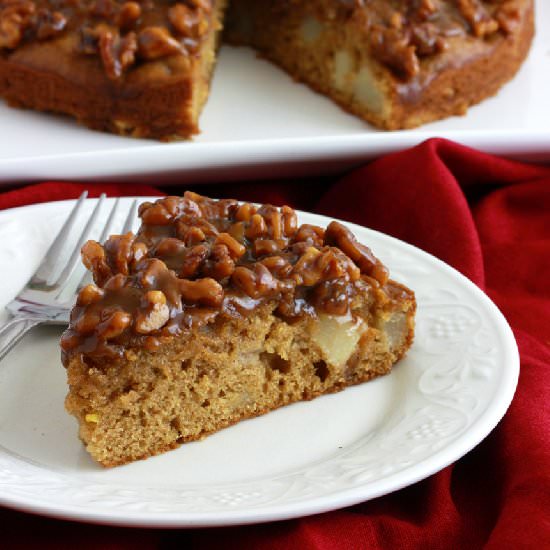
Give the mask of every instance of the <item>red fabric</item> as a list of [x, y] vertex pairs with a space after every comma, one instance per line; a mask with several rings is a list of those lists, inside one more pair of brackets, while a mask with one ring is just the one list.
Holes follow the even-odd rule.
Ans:
[[[184, 547], [275, 550], [298, 548], [306, 550], [384, 548], [415, 549], [483, 548], [492, 549], [550, 548], [550, 411], [547, 401], [550, 391], [550, 168], [507, 161], [441, 140], [432, 140], [412, 149], [382, 158], [343, 177], [320, 180], [252, 183], [195, 187], [197, 191], [216, 196], [230, 195], [243, 199], [284, 203], [363, 224], [396, 236], [433, 253], [464, 273], [489, 294], [506, 316], [514, 329], [521, 355], [521, 373], [517, 393], [509, 411], [491, 435], [470, 453], [438, 474], [401, 491], [342, 510], [311, 517], [264, 525], [204, 530], [153, 531], [92, 526], [37, 517], [0, 508], [1, 545], [6, 548], [74, 549], [175, 549]], [[105, 190], [111, 195], [155, 195], [155, 190], [144, 186], [61, 184], [48, 183], [0, 194], [0, 208], [77, 196], [85, 186], [95, 191]], [[172, 194], [185, 188], [168, 188]]]

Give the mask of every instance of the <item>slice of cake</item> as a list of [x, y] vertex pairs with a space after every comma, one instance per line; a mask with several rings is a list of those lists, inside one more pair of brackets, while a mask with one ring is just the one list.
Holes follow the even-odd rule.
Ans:
[[168, 140], [187, 137], [198, 132], [198, 120], [201, 109], [208, 96], [209, 86], [226, 0], [185, 0], [179, 3], [150, 0], [136, 1], [112, 0], [0, 0], [0, 94], [10, 105], [71, 115], [89, 127], [125, 135]]
[[258, 206], [233, 200], [213, 200], [188, 192], [183, 198], [171, 197], [140, 205], [141, 227], [138, 233], [110, 237], [104, 245], [90, 240], [82, 249], [83, 261], [93, 273], [95, 283], [81, 289], [68, 327], [61, 340], [63, 362], [67, 370], [69, 389], [65, 407], [80, 423], [80, 436], [91, 456], [104, 466], [113, 466], [155, 455], [204, 436], [249, 417], [257, 416], [292, 402], [309, 399], [384, 375], [412, 344], [416, 303], [413, 291], [390, 279], [387, 268], [343, 225], [334, 221], [325, 229], [311, 225], [299, 225], [294, 211], [290, 207]]
[[346, 110], [381, 128], [392, 130], [412, 127], [451, 115], [464, 114], [468, 107], [496, 93], [500, 87], [514, 76], [528, 52], [534, 31], [534, 15], [533, 0], [236, 0], [232, 0], [226, 38], [236, 44], [252, 45], [264, 56], [288, 71], [295, 79], [332, 98]]

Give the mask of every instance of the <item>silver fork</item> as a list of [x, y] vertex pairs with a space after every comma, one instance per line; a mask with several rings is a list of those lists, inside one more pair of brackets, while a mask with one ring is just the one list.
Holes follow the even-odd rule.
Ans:
[[[90, 279], [87, 272], [79, 278], [72, 276], [80, 257], [80, 250], [94, 228], [106, 197], [105, 193], [101, 195], [90, 217], [73, 247], [67, 252], [67, 245], [80, 211], [89, 192], [85, 191], [78, 200], [36, 271], [15, 299], [6, 306], [10, 319], [0, 329], [0, 360], [14, 347], [27, 331], [39, 324], [68, 324], [70, 311], [77, 292]], [[100, 242], [104, 242], [111, 232], [119, 202], [119, 198], [114, 203], [100, 237]], [[134, 200], [121, 233], [130, 232], [137, 212], [137, 200]]]

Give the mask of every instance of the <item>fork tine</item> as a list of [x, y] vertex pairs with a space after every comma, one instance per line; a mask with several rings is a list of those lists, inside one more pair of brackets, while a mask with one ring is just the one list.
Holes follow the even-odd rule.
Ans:
[[62, 285], [66, 282], [80, 258], [80, 252], [81, 248], [87, 239], [96, 221], [106, 197], [106, 193], [102, 193], [99, 198], [98, 202], [80, 236], [76, 245], [73, 250], [69, 259], [61, 273], [55, 282], [51, 283], [55, 287]]
[[138, 202], [136, 198], [133, 202], [128, 215], [125, 222], [122, 232], [124, 234], [129, 232], [132, 231], [134, 221], [137, 215], [137, 204]]
[[29, 283], [29, 287], [39, 287], [45, 284], [47, 280], [51, 276], [57, 260], [81, 208], [89, 192], [86, 189], [80, 196], [67, 219], [53, 242], [50, 246], [43, 259]]
[[100, 237], [100, 243], [104, 243], [112, 231], [112, 227], [114, 222], [116, 213], [120, 203], [120, 197], [118, 197], [115, 202], [112, 208], [111, 212], [107, 221]]

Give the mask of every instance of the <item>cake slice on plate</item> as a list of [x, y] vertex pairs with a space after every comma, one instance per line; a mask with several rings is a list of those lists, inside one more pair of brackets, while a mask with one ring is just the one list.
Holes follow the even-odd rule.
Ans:
[[158, 454], [235, 423], [297, 401], [306, 400], [387, 374], [412, 344], [416, 302], [412, 291], [389, 278], [388, 270], [344, 225], [334, 221], [325, 228], [298, 224], [296, 213], [290, 207], [258, 206], [233, 200], [213, 200], [188, 192], [183, 198], [171, 197], [140, 205], [141, 226], [137, 234], [112, 236], [103, 245], [90, 240], [83, 248], [83, 262], [93, 272], [95, 283], [82, 289], [71, 315], [71, 321], [60, 342], [69, 385], [66, 408], [79, 422], [80, 436], [91, 456], [104, 466], [114, 466]]

